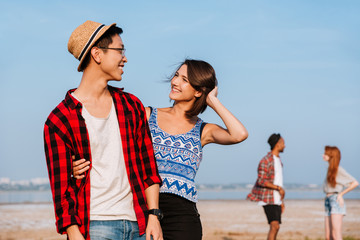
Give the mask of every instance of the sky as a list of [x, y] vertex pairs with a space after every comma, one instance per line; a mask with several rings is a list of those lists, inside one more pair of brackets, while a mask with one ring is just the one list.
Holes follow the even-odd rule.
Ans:
[[[249, 133], [248, 139], [240, 144], [229, 146], [211, 144], [204, 147], [204, 155], [196, 180], [200, 184], [252, 183], [256, 180], [258, 163], [269, 150], [267, 139], [273, 133], [282, 133], [287, 148], [280, 156], [283, 163], [284, 183], [322, 184], [328, 166], [322, 159], [325, 144], [338, 146], [342, 154], [341, 165], [352, 175], [360, 181], [360, 14], [360, 2], [324, 0], [264, 1], [213, 0], [205, 1], [141, 1], [31, 1], [20, 0], [16, 1], [0, 1], [0, 48], [2, 55], [0, 59], [0, 105], [1, 109], [0, 126], [0, 178], [7, 177], [13, 180], [21, 180], [48, 176], [43, 145], [43, 129], [46, 118], [55, 106], [62, 101], [67, 90], [78, 86], [82, 75], [76, 71], [78, 62], [67, 50], [67, 42], [72, 31], [88, 19], [106, 24], [116, 23], [125, 31], [121, 36], [125, 46], [128, 62], [121, 82], [110, 82], [112, 86], [121, 87], [140, 98], [145, 106], [166, 107], [171, 105], [168, 96], [170, 89], [166, 79], [185, 58], [201, 59], [210, 63], [215, 69], [219, 84], [219, 99], [245, 126]], [[225, 125], [211, 108], [199, 116], [207, 122]]]

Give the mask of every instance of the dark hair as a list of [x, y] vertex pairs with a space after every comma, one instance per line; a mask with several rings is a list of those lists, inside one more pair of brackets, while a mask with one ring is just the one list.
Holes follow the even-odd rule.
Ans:
[[[206, 100], [208, 94], [212, 90], [217, 86], [217, 81], [215, 71], [211, 65], [206, 62], [201, 60], [185, 59], [185, 61], [180, 64], [176, 71], [178, 71], [182, 65], [187, 65], [187, 75], [190, 85], [196, 90], [202, 92], [202, 95], [195, 100], [194, 104], [190, 110], [186, 111], [186, 117], [190, 118], [196, 116], [200, 113], [204, 112], [207, 107]], [[173, 74], [172, 78], [176, 74]]]
[[270, 146], [271, 150], [273, 150], [279, 140], [280, 140], [281, 136], [279, 133], [277, 134], [274, 133], [269, 137], [268, 142]]
[[[112, 37], [117, 34], [119, 35], [124, 32], [123, 31], [122, 29], [116, 26], [111, 26], [95, 43], [93, 46], [94, 47], [108, 47], [112, 42]], [[91, 56], [91, 51], [89, 51], [85, 57], [80, 67], [80, 71], [82, 71], [87, 67], [90, 62]], [[105, 52], [108, 50], [104, 49], [103, 51]]]

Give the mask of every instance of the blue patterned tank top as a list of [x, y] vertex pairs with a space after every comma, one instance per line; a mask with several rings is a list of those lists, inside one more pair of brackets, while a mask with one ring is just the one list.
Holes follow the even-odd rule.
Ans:
[[158, 125], [157, 118], [157, 109], [153, 108], [148, 122], [152, 136], [153, 146], [159, 173], [163, 181], [160, 191], [162, 193], [170, 193], [178, 195], [193, 202], [197, 202], [197, 191], [194, 179], [199, 168], [200, 163], [202, 159], [202, 153], [201, 138], [200, 134], [203, 121], [199, 117], [194, 127], [188, 132], [183, 134], [171, 135], [162, 130]]

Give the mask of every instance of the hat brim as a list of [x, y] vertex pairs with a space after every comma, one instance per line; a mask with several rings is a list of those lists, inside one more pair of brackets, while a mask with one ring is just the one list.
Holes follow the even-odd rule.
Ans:
[[82, 68], [80, 68], [83, 62], [87, 55], [90, 51], [96, 42], [96, 41], [100, 39], [103, 34], [111, 27], [116, 25], [116, 23], [113, 23], [113, 24], [103, 27], [96, 35], [88, 46], [86, 50], [83, 55], [83, 56], [80, 61], [77, 69], [80, 73], [81, 69]]

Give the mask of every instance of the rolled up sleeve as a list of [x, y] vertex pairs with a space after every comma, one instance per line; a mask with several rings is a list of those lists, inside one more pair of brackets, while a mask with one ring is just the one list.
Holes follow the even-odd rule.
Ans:
[[75, 187], [72, 183], [71, 174], [71, 165], [72, 163], [70, 151], [66, 145], [65, 141], [54, 131], [55, 127], [51, 127], [52, 123], [47, 121], [44, 128], [44, 143], [46, 160], [52, 195], [54, 204], [57, 230], [60, 234], [66, 233], [66, 228], [74, 224], [81, 225], [81, 221], [76, 212], [76, 200]]

